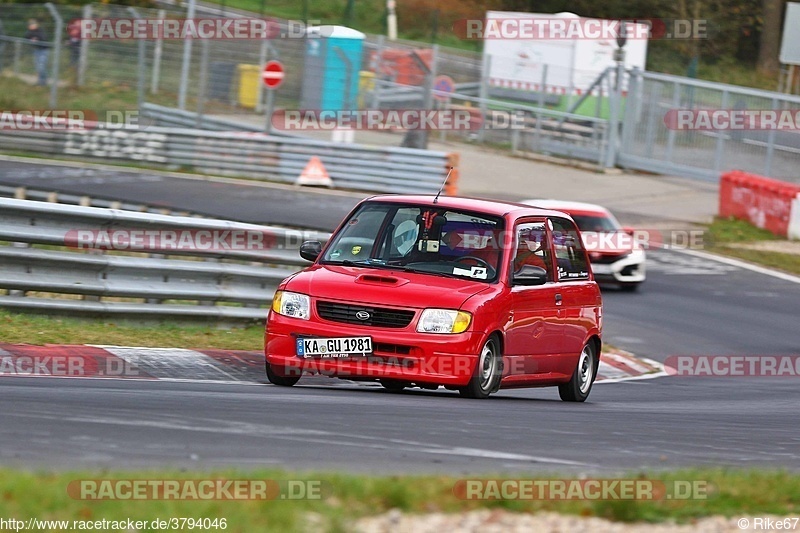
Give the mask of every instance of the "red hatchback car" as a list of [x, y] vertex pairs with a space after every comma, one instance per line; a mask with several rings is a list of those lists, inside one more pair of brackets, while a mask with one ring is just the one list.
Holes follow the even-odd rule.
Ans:
[[562, 401], [583, 401], [588, 397], [598, 369], [601, 346], [602, 302], [578, 230], [570, 217], [564, 213], [508, 203], [476, 199], [409, 195], [372, 197], [358, 204], [323, 248], [320, 242], [304, 242], [299, 253], [314, 264], [281, 282], [268, 317], [265, 338], [266, 372], [271, 384], [293, 386], [304, 371], [355, 380], [377, 380], [388, 389], [397, 391], [414, 386], [432, 390], [442, 386], [472, 398], [484, 398], [501, 388], [557, 386]]

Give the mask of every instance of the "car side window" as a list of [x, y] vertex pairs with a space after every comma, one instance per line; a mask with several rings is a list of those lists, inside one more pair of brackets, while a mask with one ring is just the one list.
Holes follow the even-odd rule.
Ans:
[[533, 223], [524, 223], [517, 226], [516, 235], [516, 250], [513, 261], [512, 272], [517, 273], [524, 265], [531, 265], [545, 270], [547, 274], [547, 281], [553, 281], [552, 261], [551, 260], [549, 243], [547, 239], [547, 234], [544, 222], [537, 222]]
[[553, 246], [556, 260], [559, 281], [589, 280], [589, 268], [586, 253], [579, 232], [573, 223], [567, 219], [551, 218]]

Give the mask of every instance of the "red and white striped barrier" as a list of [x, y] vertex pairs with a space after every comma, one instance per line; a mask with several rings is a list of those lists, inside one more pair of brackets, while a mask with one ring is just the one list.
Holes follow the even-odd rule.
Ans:
[[800, 239], [800, 185], [790, 183], [739, 171], [733, 171], [721, 175], [719, 195], [719, 215], [723, 217], [732, 217], [747, 221], [760, 228], [765, 229], [777, 235], [794, 239]]

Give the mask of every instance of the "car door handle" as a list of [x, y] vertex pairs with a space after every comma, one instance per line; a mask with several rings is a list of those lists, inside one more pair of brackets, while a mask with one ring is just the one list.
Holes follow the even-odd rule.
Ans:
[[562, 296], [560, 293], [556, 293], [558, 294], [555, 294], [555, 305], [559, 306], [562, 305]]

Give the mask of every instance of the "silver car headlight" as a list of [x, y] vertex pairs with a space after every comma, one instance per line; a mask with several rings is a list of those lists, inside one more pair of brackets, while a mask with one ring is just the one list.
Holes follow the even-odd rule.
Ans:
[[290, 317], [306, 320], [310, 319], [310, 299], [308, 295], [286, 291], [276, 291], [273, 301], [272, 310], [279, 314]]

